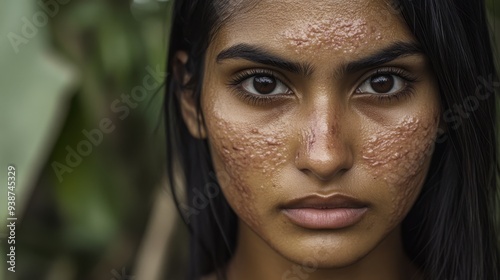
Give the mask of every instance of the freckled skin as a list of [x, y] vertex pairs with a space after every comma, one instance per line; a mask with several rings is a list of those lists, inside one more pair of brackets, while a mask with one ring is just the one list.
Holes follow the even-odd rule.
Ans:
[[[344, 280], [390, 280], [419, 279], [416, 269], [403, 251], [400, 230], [400, 225], [419, 194], [429, 166], [439, 121], [440, 109], [438, 89], [428, 62], [423, 55], [406, 56], [387, 66], [404, 68], [419, 78], [412, 86], [413, 93], [388, 102], [355, 93], [371, 69], [345, 76], [337, 76], [341, 65], [370, 55], [396, 42], [412, 42], [416, 40], [396, 13], [388, 11], [387, 3], [381, 0], [365, 1], [309, 1], [306, 6], [302, 0], [261, 0], [240, 14], [236, 12], [220, 29], [207, 50], [201, 100], [205, 129], [216, 174], [227, 174], [227, 180], [219, 180], [224, 196], [239, 218], [238, 242], [237, 249], [227, 268], [229, 280], [286, 279], [286, 272], [307, 260], [314, 260], [317, 269], [307, 274], [309, 280], [329, 279]], [[343, 194], [366, 202], [368, 210], [360, 222], [348, 228], [332, 230], [314, 230], [302, 228], [292, 223], [281, 211], [282, 206], [291, 200], [312, 194], [320, 195]], [[230, 84], [235, 74], [248, 69], [264, 69], [276, 71], [279, 77], [292, 93], [288, 96], [281, 96], [270, 104], [256, 105], [242, 98]], [[312, 73], [307, 77], [240, 59], [217, 62], [217, 55], [226, 48], [239, 44], [256, 45], [289, 60], [311, 65]]]

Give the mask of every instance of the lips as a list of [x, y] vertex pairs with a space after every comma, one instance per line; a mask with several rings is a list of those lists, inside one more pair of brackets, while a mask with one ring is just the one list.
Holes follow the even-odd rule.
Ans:
[[283, 214], [293, 223], [301, 227], [311, 229], [340, 229], [355, 225], [361, 220], [368, 209], [368, 204], [351, 197], [339, 194], [329, 195], [330, 196], [312, 195], [292, 200], [285, 204], [282, 208]]

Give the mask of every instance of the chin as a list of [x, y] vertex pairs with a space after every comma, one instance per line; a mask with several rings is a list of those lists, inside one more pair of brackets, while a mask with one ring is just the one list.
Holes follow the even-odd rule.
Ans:
[[371, 244], [370, 240], [364, 240], [367, 242], [359, 242], [359, 239], [346, 241], [330, 240], [330, 243], [322, 237], [323, 240], [318, 239], [301, 242], [290, 242], [287, 244], [294, 244], [293, 246], [287, 245], [283, 248], [274, 248], [276, 251], [289, 261], [301, 266], [307, 267], [311, 267], [319, 269], [336, 269], [348, 267], [357, 263], [367, 256], [372, 251], [376, 248], [376, 244]]
[[307, 253], [303, 252], [297, 252], [298, 254], [291, 258], [286, 258], [290, 261], [296, 264], [301, 266], [319, 269], [339, 269], [348, 267], [357, 263], [363, 259], [367, 255], [368, 251], [364, 254], [360, 252], [346, 251], [350, 248], [346, 248], [343, 252], [335, 252], [335, 250], [329, 251], [331, 252], [319, 253], [316, 251], [312, 250]]

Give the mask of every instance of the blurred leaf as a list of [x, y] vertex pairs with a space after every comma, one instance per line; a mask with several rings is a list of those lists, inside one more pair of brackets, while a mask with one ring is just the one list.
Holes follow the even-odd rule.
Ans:
[[[68, 98], [68, 88], [74, 80], [75, 70], [48, 51], [47, 44], [48, 26], [35, 23], [44, 23], [33, 19], [36, 14], [42, 13], [33, 1], [0, 1], [0, 36], [2, 40], [0, 47], [0, 83], [2, 87], [0, 107], [0, 126], [3, 132], [0, 141], [0, 175], [0, 181], [5, 182], [7, 165], [12, 164], [16, 166], [17, 173], [16, 204], [17, 215], [21, 216], [21, 208], [32, 185], [35, 181], [45, 160], [49, 156], [50, 148], [56, 140], [67, 111], [66, 99]], [[4, 219], [6, 215], [6, 207], [0, 207], [0, 218]], [[4, 233], [6, 228], [2, 227], [0, 232]], [[0, 194], [4, 197], [5, 191]]]
[[[164, 160], [164, 132], [152, 133], [161, 124], [162, 82], [155, 79], [157, 88], [148, 90], [146, 99], [139, 102], [137, 108], [128, 106], [129, 114], [113, 111], [113, 104], [124, 106], [123, 95], [130, 95], [134, 88], [143, 85], [145, 76], [150, 74], [146, 67], [162, 72], [164, 68], [166, 53], [166, 9], [171, 5], [163, 3], [141, 12], [140, 16], [132, 14], [132, 8], [127, 1], [73, 0], [60, 8], [47, 24], [38, 28], [37, 33], [28, 44], [19, 46], [18, 55], [9, 43], [0, 46], [0, 62], [10, 76], [0, 80], [16, 91], [10, 94], [2, 94], [9, 103], [2, 103], [2, 107], [11, 107], [20, 97], [24, 103], [19, 105], [15, 116], [22, 115], [12, 126], [6, 131], [20, 130], [22, 138], [0, 143], [1, 147], [10, 152], [16, 151], [12, 147], [26, 139], [32, 140], [36, 128], [26, 126], [31, 123], [40, 125], [47, 115], [53, 117], [45, 122], [57, 127], [48, 134], [52, 137], [46, 146], [32, 146], [33, 150], [43, 154], [40, 158], [44, 165], [43, 171], [37, 170], [36, 175], [30, 175], [36, 186], [30, 193], [29, 206], [23, 219], [22, 228], [17, 234], [20, 271], [16, 279], [112, 279], [111, 272], [132, 263], [149, 215], [153, 190], [159, 186]], [[112, 132], [104, 133], [102, 142], [91, 147], [92, 151], [59, 179], [53, 165], [54, 161], [67, 166], [68, 148], [77, 150], [80, 144], [89, 139], [82, 132], [98, 129], [101, 121], [108, 117], [117, 128]], [[0, 17], [2, 36], [12, 31], [22, 32], [23, 14], [30, 19], [41, 7], [34, 1], [15, 3], [2, 3], [0, 7], [7, 17]], [[53, 57], [47, 58], [48, 48], [77, 68], [78, 72], [62, 68]], [[14, 17], [12, 11], [16, 4], [28, 7]], [[69, 85], [73, 85], [71, 98], [60, 91]], [[6, 18], [14, 22], [8, 26]], [[78, 74], [78, 84], [73, 78]], [[26, 178], [24, 171], [21, 178]]]
[[486, 3], [487, 8], [491, 14], [498, 18], [500, 18], [500, 2], [497, 0], [487, 0]]

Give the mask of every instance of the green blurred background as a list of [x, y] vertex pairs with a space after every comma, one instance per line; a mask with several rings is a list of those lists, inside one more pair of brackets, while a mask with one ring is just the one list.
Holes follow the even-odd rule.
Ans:
[[[162, 116], [163, 83], [169, 32], [172, 0], [21, 0], [0, 2], [0, 83], [1, 87], [0, 118], [1, 135], [0, 140], [0, 182], [7, 182], [7, 166], [13, 164], [16, 168], [16, 203], [15, 216], [24, 220], [16, 225], [16, 273], [7, 272], [5, 239], [8, 233], [6, 227], [0, 228], [1, 246], [0, 279], [104, 279], [108, 280], [133, 279], [139, 280], [180, 279], [185, 267], [187, 232], [179, 224], [176, 211], [169, 198], [164, 176], [164, 136]], [[494, 34], [500, 33], [500, 3], [488, 0]], [[0, 219], [5, 220], [7, 216], [7, 190], [1, 189]], [[500, 46], [499, 35], [496, 44]]]
[[[169, 255], [175, 252], [169, 242], [176, 215], [164, 183], [164, 139], [162, 113], [166, 57], [172, 1], [147, 1], [58, 0], [24, 1], [1, 1], [0, 6], [0, 62], [2, 87], [0, 109], [2, 134], [0, 142], [2, 172], [0, 176], [2, 183], [7, 181], [7, 166], [13, 164], [16, 168], [16, 203], [15, 216], [24, 220], [16, 224], [16, 273], [7, 272], [5, 243], [3, 238], [0, 267], [0, 279], [154, 279], [159, 275], [169, 275], [166, 279], [177, 279], [176, 272], [183, 269], [174, 262], [184, 253], [175, 254], [175, 261], [168, 261]], [[7, 214], [7, 188], [0, 192], [1, 201], [0, 216], [5, 221]], [[1, 227], [0, 233], [4, 239], [8, 233], [6, 227]], [[173, 270], [168, 268], [167, 263], [172, 263]]]

